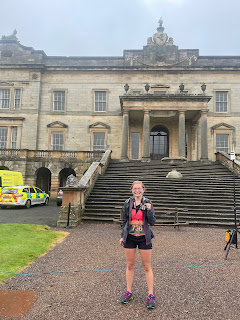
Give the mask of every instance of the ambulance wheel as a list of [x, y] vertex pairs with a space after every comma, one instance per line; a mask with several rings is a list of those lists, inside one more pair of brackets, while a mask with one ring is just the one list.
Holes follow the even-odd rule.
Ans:
[[31, 206], [31, 201], [28, 199], [25, 204], [25, 206], [28, 210]]
[[49, 201], [49, 198], [47, 197], [44, 203], [44, 205], [48, 205]]

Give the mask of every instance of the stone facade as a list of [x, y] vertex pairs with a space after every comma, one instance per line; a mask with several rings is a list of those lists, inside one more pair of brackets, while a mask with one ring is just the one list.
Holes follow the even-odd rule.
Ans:
[[[23, 46], [18, 40], [15, 30], [12, 36], [3, 36], [0, 42], [0, 146], [2, 150], [0, 154], [1, 165], [12, 170], [21, 170], [28, 183], [37, 183], [37, 172], [44, 167], [50, 171], [52, 178], [51, 186], [55, 193], [60, 185], [60, 171], [71, 168], [79, 177], [91, 162], [87, 157], [75, 157], [70, 161], [63, 155], [53, 160], [48, 154], [54, 147], [56, 151], [59, 146], [54, 146], [53, 135], [61, 139], [61, 150], [67, 152], [83, 152], [112, 150], [112, 158], [127, 161], [131, 159], [147, 161], [164, 157], [185, 157], [189, 160], [215, 160], [215, 151], [230, 151], [234, 143], [236, 153], [240, 153], [240, 112], [238, 103], [240, 96], [240, 56], [200, 56], [197, 49], [180, 49], [173, 43], [173, 39], [164, 32], [163, 23], [160, 18], [156, 34], [147, 39], [147, 43], [142, 50], [125, 50], [122, 57], [49, 57], [43, 51]], [[14, 157], [13, 150], [46, 151], [46, 156], [22, 158]]]

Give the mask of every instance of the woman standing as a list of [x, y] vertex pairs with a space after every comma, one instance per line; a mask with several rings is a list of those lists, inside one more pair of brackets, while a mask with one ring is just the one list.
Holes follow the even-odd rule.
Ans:
[[155, 308], [155, 297], [153, 291], [153, 274], [151, 264], [152, 245], [151, 240], [154, 236], [148, 225], [154, 225], [156, 220], [153, 206], [151, 201], [143, 196], [145, 189], [144, 184], [140, 181], [134, 181], [131, 187], [133, 197], [131, 197], [125, 201], [123, 212], [123, 223], [120, 244], [124, 246], [127, 265], [126, 274], [127, 290], [120, 301], [125, 304], [128, 303], [132, 296], [132, 285], [134, 276], [135, 258], [137, 245], [139, 249], [143, 267], [144, 268], [146, 280], [148, 288], [148, 294], [147, 307], [151, 309]]

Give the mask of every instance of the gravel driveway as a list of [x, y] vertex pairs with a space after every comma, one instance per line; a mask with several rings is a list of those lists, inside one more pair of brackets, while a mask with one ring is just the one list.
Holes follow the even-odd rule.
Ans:
[[[92, 319], [96, 320], [157, 319], [189, 319], [193, 320], [202, 319], [240, 319], [240, 286], [238, 279], [240, 272], [240, 251], [232, 247], [229, 253], [227, 262], [225, 259], [224, 242], [225, 230], [220, 229], [180, 227], [179, 231], [170, 227], [152, 227], [155, 237], [153, 241], [153, 257], [152, 264], [154, 268], [155, 284], [155, 292], [157, 300], [157, 308], [153, 310], [146, 310], [147, 289], [143, 270], [136, 270], [133, 289], [134, 299], [127, 305], [120, 304], [120, 298], [125, 289], [125, 259], [123, 248], [119, 246], [120, 226], [115, 224], [82, 224], [78, 227], [70, 230], [70, 234], [63, 243], [59, 244], [45, 255], [39, 258], [31, 266], [24, 270], [24, 273], [35, 273], [65, 271], [84, 271], [82, 272], [70, 272], [34, 275], [17, 276], [3, 284], [0, 289], [25, 290], [38, 291], [37, 301], [22, 319], [29, 320]], [[140, 256], [138, 252], [136, 262], [136, 268], [141, 268]]]
[[55, 200], [49, 202], [48, 206], [42, 205], [35, 205], [28, 209], [24, 207], [9, 207], [4, 209], [0, 209], [0, 223], [8, 223], [31, 224], [45, 224], [52, 227], [56, 227], [60, 209], [61, 207], [57, 206]]

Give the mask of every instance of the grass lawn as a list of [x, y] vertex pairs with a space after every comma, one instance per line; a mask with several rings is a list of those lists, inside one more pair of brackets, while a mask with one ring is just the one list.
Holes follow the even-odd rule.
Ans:
[[0, 227], [0, 282], [10, 278], [14, 277], [14, 274], [7, 274], [7, 272], [12, 273], [18, 273], [25, 267], [36, 259], [36, 258], [45, 253], [57, 243], [61, 242], [68, 234], [68, 232], [58, 231], [51, 231], [48, 226], [44, 225], [11, 224], [1, 224]]

